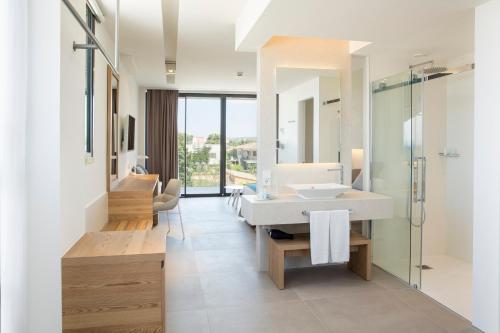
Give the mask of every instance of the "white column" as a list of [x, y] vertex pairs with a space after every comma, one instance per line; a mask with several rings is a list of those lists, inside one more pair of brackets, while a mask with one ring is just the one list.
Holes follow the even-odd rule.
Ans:
[[486, 332], [496, 333], [500, 331], [500, 180], [500, 101], [499, 97], [500, 61], [500, 0], [494, 0], [476, 8], [475, 27], [475, 60], [476, 64], [475, 77], [475, 112], [474, 195], [473, 258], [473, 325]]
[[0, 331], [4, 333], [27, 332], [27, 277], [28, 263], [26, 251], [28, 245], [26, 207], [26, 157], [27, 83], [27, 42], [28, 36], [27, 31], [28, 19], [27, 0], [8, 0], [0, 2], [0, 38], [3, 44], [0, 54], [0, 100], [3, 104], [0, 108], [0, 241], [1, 267], [0, 271], [1, 289], [1, 324]]
[[27, 148], [27, 170], [28, 264], [28, 312], [25, 316], [29, 333], [62, 332], [61, 287], [61, 196], [61, 134], [61, 84], [61, 15], [63, 9], [69, 14], [61, 1], [49, 1], [29, 0], [28, 36], [29, 41], [28, 62], [29, 69], [27, 90], [28, 96], [28, 108], [26, 144]]

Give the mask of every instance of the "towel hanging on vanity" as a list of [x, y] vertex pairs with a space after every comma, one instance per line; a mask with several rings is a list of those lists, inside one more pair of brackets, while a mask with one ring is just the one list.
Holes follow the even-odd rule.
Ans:
[[331, 263], [343, 263], [349, 261], [350, 251], [350, 231], [349, 210], [335, 210], [330, 212], [330, 221], [329, 225], [330, 229], [330, 247]]
[[329, 233], [330, 225], [330, 212], [326, 211], [312, 211], [310, 214], [310, 243], [311, 261], [313, 265], [329, 263], [330, 251], [330, 237]]
[[341, 263], [349, 261], [350, 249], [350, 233], [349, 210], [335, 210], [331, 211], [310, 211], [310, 235], [311, 257], [311, 261], [313, 265], [331, 263]]

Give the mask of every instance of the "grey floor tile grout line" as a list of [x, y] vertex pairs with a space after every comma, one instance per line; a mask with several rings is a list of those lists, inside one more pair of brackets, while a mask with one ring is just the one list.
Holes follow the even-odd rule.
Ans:
[[309, 301], [304, 301], [304, 300], [302, 301], [308, 309], [311, 314], [318, 320], [321, 325], [327, 332], [330, 332], [335, 333], [331, 330], [330, 330], [326, 323], [316, 314], [312, 308], [309, 303]]

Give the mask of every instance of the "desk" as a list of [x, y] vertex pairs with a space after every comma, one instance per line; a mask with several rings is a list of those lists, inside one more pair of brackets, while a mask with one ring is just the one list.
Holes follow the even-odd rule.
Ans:
[[61, 259], [62, 279], [62, 300], [63, 332], [141, 332], [148, 333], [165, 331], [165, 276], [164, 272], [165, 250], [165, 235], [155, 231], [124, 231], [122, 232], [95, 232], [85, 234]]
[[[146, 175], [129, 175], [119, 182], [108, 194], [108, 224], [121, 225], [119, 224], [134, 225], [152, 225], [153, 221], [153, 201], [158, 183], [159, 175], [155, 174], [150, 174]], [[113, 230], [117, 229], [106, 225], [103, 230]], [[125, 227], [122, 230], [132, 229], [129, 227]]]

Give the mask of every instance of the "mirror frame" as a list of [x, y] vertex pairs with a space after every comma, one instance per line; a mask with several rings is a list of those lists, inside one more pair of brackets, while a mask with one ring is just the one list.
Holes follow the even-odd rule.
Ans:
[[[112, 184], [118, 180], [119, 170], [119, 147], [116, 151], [116, 155], [113, 159], [112, 153], [113, 149], [113, 142], [112, 138], [113, 134], [113, 93], [112, 82], [114, 78], [117, 82], [116, 104], [116, 113], [119, 114], [119, 104], [120, 86], [120, 82], [119, 78], [114, 75], [112, 69], [108, 64], [107, 69], [107, 136], [106, 134], [107, 142], [106, 170], [107, 188], [108, 193], [111, 188]], [[115, 136], [115, 140], [118, 148], [119, 146], [119, 117], [117, 117], [116, 131]], [[116, 160], [116, 173], [112, 175], [112, 168], [113, 160]]]

